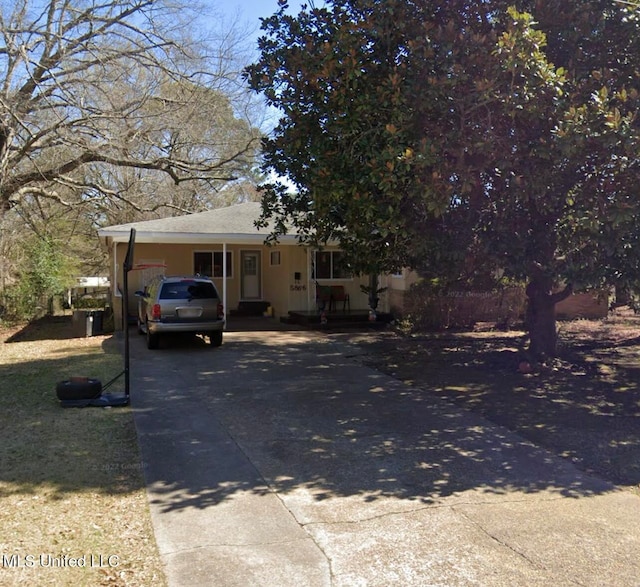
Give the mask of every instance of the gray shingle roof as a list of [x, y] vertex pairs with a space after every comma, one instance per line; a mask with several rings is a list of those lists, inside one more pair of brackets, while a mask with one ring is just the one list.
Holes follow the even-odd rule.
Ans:
[[[117, 242], [128, 241], [132, 227], [136, 229], [136, 242], [170, 242], [174, 243], [213, 242], [263, 242], [271, 231], [271, 227], [257, 229], [254, 224], [261, 214], [261, 203], [249, 202], [203, 212], [174, 217], [130, 223], [102, 228], [97, 232], [102, 240], [112, 239]], [[285, 235], [280, 241], [295, 240], [295, 235]]]

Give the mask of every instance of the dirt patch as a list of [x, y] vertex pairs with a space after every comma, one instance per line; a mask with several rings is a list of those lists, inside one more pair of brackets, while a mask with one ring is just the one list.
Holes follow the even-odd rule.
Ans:
[[581, 320], [560, 323], [560, 342], [561, 358], [550, 365], [528, 373], [521, 373], [523, 332], [501, 332], [488, 329], [465, 332], [432, 333], [408, 336], [393, 332], [371, 333], [350, 337], [364, 349], [364, 360], [370, 366], [479, 414], [572, 462], [580, 469], [640, 494], [640, 317], [629, 311], [622, 311], [602, 320]]

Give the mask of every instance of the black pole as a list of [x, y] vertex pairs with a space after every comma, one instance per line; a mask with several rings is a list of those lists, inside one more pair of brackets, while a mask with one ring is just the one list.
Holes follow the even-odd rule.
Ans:
[[129, 362], [130, 364], [129, 342], [128, 297], [128, 270], [124, 267], [123, 278], [124, 293], [123, 304], [123, 310], [124, 322], [123, 326], [124, 334], [124, 372], [125, 394], [128, 398], [130, 394]]
[[129, 321], [128, 308], [129, 302], [128, 279], [128, 274], [133, 266], [133, 256], [136, 230], [132, 228], [130, 233], [130, 237], [127, 251], [123, 265], [123, 318], [124, 322], [123, 326], [124, 334], [124, 367], [125, 394], [128, 398], [130, 394], [130, 361], [129, 338]]

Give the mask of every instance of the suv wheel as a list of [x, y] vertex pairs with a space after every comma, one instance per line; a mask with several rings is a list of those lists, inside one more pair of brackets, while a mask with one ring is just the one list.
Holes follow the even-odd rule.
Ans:
[[151, 333], [148, 323], [146, 326], [146, 333], [147, 349], [157, 349], [159, 344], [159, 335]]
[[223, 334], [222, 330], [216, 330], [218, 331], [213, 331], [209, 333], [209, 338], [211, 346], [216, 347], [218, 347], [222, 345], [223, 339]]

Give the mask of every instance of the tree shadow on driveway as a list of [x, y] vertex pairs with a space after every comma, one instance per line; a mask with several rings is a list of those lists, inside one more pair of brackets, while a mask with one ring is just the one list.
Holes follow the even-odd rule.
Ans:
[[614, 491], [613, 485], [579, 471], [569, 460], [561, 459], [505, 427], [453, 404], [450, 398], [437, 397], [440, 383], [410, 386], [368, 366], [360, 348], [336, 338], [291, 332], [265, 336], [230, 334], [221, 348], [210, 351], [197, 342], [153, 353], [134, 343], [132, 395], [143, 453], [147, 481], [163, 511], [208, 507], [232, 499], [235, 493], [276, 493], [318, 503], [337, 497], [357, 499], [360, 503], [388, 502], [410, 504], [432, 504], [453, 496], [484, 500], [510, 493], [580, 497]]
[[433, 393], [514, 432], [535, 444], [571, 462], [583, 471], [615, 484], [638, 490], [640, 482], [640, 372], [638, 327], [619, 330], [620, 335], [614, 338], [596, 330], [593, 324], [579, 322], [565, 327], [563, 360], [548, 368], [529, 374], [518, 373], [518, 341], [513, 335], [497, 333], [452, 333], [446, 336], [428, 336], [409, 338], [392, 338], [364, 341], [366, 362], [417, 387], [429, 386]]

